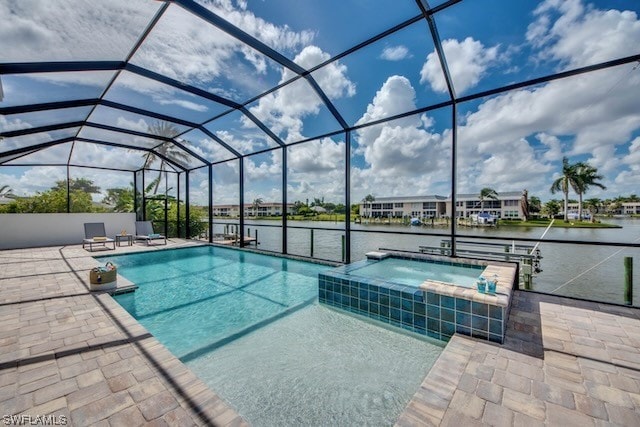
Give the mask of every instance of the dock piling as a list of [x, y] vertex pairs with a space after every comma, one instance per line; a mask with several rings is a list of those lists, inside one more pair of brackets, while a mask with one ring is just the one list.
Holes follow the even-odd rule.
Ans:
[[624, 257], [624, 269], [625, 271], [624, 275], [625, 285], [624, 293], [625, 297], [625, 304], [629, 305], [633, 305], [633, 257]]
[[532, 259], [523, 258], [521, 265], [523, 277], [523, 282], [525, 290], [532, 290], [532, 272], [533, 274], [532, 267]]

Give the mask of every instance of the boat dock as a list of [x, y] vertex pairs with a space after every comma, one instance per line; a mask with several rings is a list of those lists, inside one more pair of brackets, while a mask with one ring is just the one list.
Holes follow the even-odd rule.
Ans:
[[[240, 236], [236, 234], [219, 234], [213, 236], [212, 242], [216, 244], [231, 246], [238, 246], [240, 240]], [[243, 240], [243, 246], [247, 246], [252, 244], [256, 246], [259, 244], [256, 237], [245, 236]]]

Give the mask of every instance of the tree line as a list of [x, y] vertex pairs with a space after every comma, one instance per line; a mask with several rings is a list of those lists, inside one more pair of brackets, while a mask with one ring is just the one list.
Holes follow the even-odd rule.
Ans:
[[[0, 205], [0, 213], [99, 213], [114, 212], [121, 213], [134, 212], [134, 202], [135, 194], [132, 182], [128, 187], [111, 188], [107, 189], [101, 201], [97, 203], [93, 201], [92, 195], [100, 193], [101, 189], [92, 180], [85, 178], [71, 178], [68, 183], [64, 180], [56, 181], [54, 186], [47, 190], [31, 196], [18, 197], [8, 185], [0, 186], [0, 196], [11, 201]], [[164, 223], [166, 207], [168, 221], [167, 230], [169, 237], [184, 237], [178, 235], [178, 223], [180, 223], [181, 234], [184, 234], [186, 219], [186, 208], [184, 202], [180, 203], [172, 196], [158, 192], [158, 183], [162, 177], [158, 177], [145, 187], [145, 192], [148, 196], [144, 207], [146, 219], [159, 223]], [[206, 229], [206, 223], [207, 209], [199, 206], [190, 206], [189, 220], [191, 237], [196, 237]]]
[[[134, 196], [133, 185], [122, 188], [109, 188], [100, 203], [93, 203], [92, 195], [100, 192], [100, 188], [91, 180], [84, 178], [56, 181], [54, 186], [47, 190], [28, 197], [18, 197], [8, 185], [0, 185], [0, 197], [12, 200], [0, 206], [0, 213], [44, 213], [67, 212], [67, 203], [70, 199], [69, 212], [134, 212]], [[592, 187], [607, 188], [601, 181], [603, 177], [596, 168], [585, 162], [571, 163], [566, 156], [562, 161], [561, 176], [552, 183], [550, 190], [551, 194], [562, 193], [563, 200], [552, 199], [543, 204], [537, 196], [530, 196], [527, 201], [530, 213], [553, 217], [564, 211], [564, 220], [568, 221], [568, 204], [577, 202], [569, 197], [571, 190], [578, 196], [578, 218], [583, 218], [583, 210], [587, 209], [591, 215], [614, 212], [626, 202], [640, 202], [640, 197], [634, 194], [608, 199], [590, 198], [584, 200], [584, 196]], [[292, 208], [294, 215], [310, 216], [317, 214], [320, 208], [327, 213], [344, 214], [346, 210], [346, 205], [325, 202], [323, 198], [314, 197], [311, 201], [295, 201]], [[155, 156], [146, 154], [145, 166], [149, 166], [156, 161], [161, 160], [159, 175], [145, 189], [146, 194], [157, 195], [163, 172], [166, 166], [163, 161]], [[497, 199], [497, 193], [494, 189], [486, 187], [480, 191], [479, 196], [482, 211], [485, 199]], [[260, 197], [252, 202], [253, 211], [256, 215], [260, 207], [264, 202]], [[374, 195], [368, 194], [363, 200], [365, 209], [375, 201]], [[355, 214], [359, 214], [359, 204], [352, 204], [351, 209]], [[172, 133], [167, 129], [153, 129], [157, 133]], [[167, 145], [166, 150], [172, 150]]]

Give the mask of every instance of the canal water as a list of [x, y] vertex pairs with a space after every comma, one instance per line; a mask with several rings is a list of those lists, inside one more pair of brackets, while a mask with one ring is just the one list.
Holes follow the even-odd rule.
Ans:
[[[632, 257], [635, 264], [633, 277], [636, 288], [633, 298], [634, 305], [640, 306], [640, 249], [598, 245], [584, 245], [549, 243], [544, 240], [568, 240], [613, 243], [640, 243], [640, 219], [606, 219], [606, 223], [617, 224], [622, 228], [579, 229], [575, 228], [550, 228], [538, 246], [542, 256], [541, 265], [542, 271], [534, 276], [532, 289], [543, 292], [606, 302], [624, 304], [624, 257]], [[449, 234], [449, 228], [416, 227], [373, 223], [371, 224], [352, 224], [352, 240], [351, 255], [352, 261], [362, 260], [367, 252], [381, 248], [416, 251], [422, 246], [439, 247], [445, 236], [393, 234], [397, 232], [434, 233]], [[323, 260], [342, 261], [342, 243], [344, 222], [289, 221], [287, 253], [295, 255], [312, 256]], [[478, 237], [504, 237], [504, 244], [517, 243], [519, 238], [540, 239], [546, 228], [538, 227], [488, 227], [480, 228], [458, 227], [457, 234]], [[278, 221], [245, 220], [245, 226], [252, 237], [258, 232], [259, 249], [278, 252], [282, 251], [282, 230]], [[224, 232], [225, 225], [216, 220], [213, 233]], [[314, 228], [312, 245], [310, 228]], [[519, 242], [528, 245], [536, 245], [531, 242]], [[237, 220], [228, 222], [237, 225]], [[460, 236], [458, 240], [469, 240]]]

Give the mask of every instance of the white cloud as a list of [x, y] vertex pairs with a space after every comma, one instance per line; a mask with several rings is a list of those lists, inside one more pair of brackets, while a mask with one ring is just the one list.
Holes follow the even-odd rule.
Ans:
[[[62, 61], [67, 60], [124, 60], [160, 6], [160, 2], [147, 0], [143, 1], [111, 0], [107, 2], [96, 2], [89, 0], [58, 0], [54, 2], [26, 0], [9, 0], [0, 3], [0, 15], [6, 18], [0, 29], [0, 38], [3, 42], [3, 48], [0, 52], [0, 62]], [[179, 6], [171, 5], [163, 17], [134, 56], [133, 62], [175, 79], [197, 85], [222, 77], [230, 81], [238, 93], [245, 89], [253, 95], [266, 89], [264, 79], [255, 79], [256, 73], [265, 74], [271, 61], [243, 43], [188, 13]], [[315, 33], [309, 31], [294, 32], [286, 26], [278, 26], [256, 17], [240, 4], [236, 6], [227, 1], [205, 1], [204, 6], [280, 51], [295, 51], [312, 42]], [[104, 85], [106, 81], [93, 73], [74, 73], [74, 83]], [[64, 76], [58, 73], [39, 75], [40, 79], [64, 82]], [[177, 100], [186, 108], [204, 111], [204, 106]], [[129, 88], [146, 94], [144, 85], [134, 84]], [[231, 94], [223, 88], [213, 86], [209, 90]]]
[[209, 109], [207, 106], [193, 102], [185, 100], [175, 99], [158, 99], [158, 103], [162, 105], [177, 105], [186, 109], [201, 112], [205, 112]]
[[442, 148], [440, 135], [430, 133], [421, 128], [397, 126], [389, 125], [383, 126], [378, 137], [372, 141], [358, 141], [364, 146], [364, 158], [371, 166], [372, 172], [383, 178], [412, 177], [437, 170], [445, 152]]
[[20, 156], [16, 157], [6, 164], [42, 165], [40, 164], [59, 165], [65, 165], [69, 156], [71, 145], [71, 143], [65, 143], [56, 145], [28, 154], [24, 153]]
[[89, 0], [59, 0], [54, 2], [26, 0], [7, 0], [0, 3], [0, 14], [3, 18], [3, 23], [0, 29], [0, 38], [3, 42], [3, 47], [0, 51], [0, 62], [62, 61], [69, 60], [123, 60], [129, 52], [159, 6], [153, 2], [114, 0], [107, 2], [97, 2]]
[[66, 179], [66, 167], [42, 166], [31, 168], [24, 171], [21, 175], [17, 176], [12, 174], [0, 174], [0, 179], [3, 185], [7, 185], [14, 190], [13, 193], [18, 196], [28, 196], [35, 195], [36, 192], [42, 192], [47, 190], [54, 186], [56, 181]]
[[10, 83], [8, 86], [9, 92], [6, 93], [7, 97], [6, 99], [10, 99], [16, 103], [20, 98], [22, 94], [20, 92], [24, 90], [23, 86], [27, 86], [31, 83], [30, 80], [34, 80], [46, 82], [55, 85], [50, 89], [53, 93], [57, 87], [68, 91], [68, 88], [76, 88], [80, 85], [90, 87], [90, 91], [91, 95], [86, 95], [87, 98], [100, 93], [99, 89], [93, 88], [105, 88], [115, 73], [115, 71], [81, 71], [77, 72], [36, 73], [12, 76], [12, 78], [19, 82], [18, 87], [14, 89]]
[[215, 132], [215, 134], [232, 148], [241, 153], [249, 153], [261, 148], [264, 148], [276, 144], [266, 140], [267, 136], [263, 134], [254, 134], [256, 135], [248, 134], [243, 135], [241, 134], [237, 135], [231, 132], [224, 130]]
[[640, 171], [634, 169], [626, 170], [619, 173], [615, 178], [612, 185], [607, 185], [609, 191], [615, 186], [615, 192], [608, 191], [607, 194], [622, 195], [627, 196], [631, 194], [638, 194], [638, 188], [637, 184], [640, 180]]
[[[271, 157], [257, 156], [258, 157], [245, 158], [244, 162], [245, 178], [245, 186], [249, 187], [254, 186], [265, 186], [271, 188], [280, 188], [282, 172], [279, 149], [275, 151], [271, 153]], [[272, 157], [277, 155], [277, 158]]]
[[[242, 88], [249, 89], [253, 94], [263, 88], [260, 82], [265, 79], [255, 79], [256, 75], [266, 75], [269, 66], [275, 66], [274, 62], [242, 42], [191, 14], [179, 6], [171, 5], [133, 58], [133, 62], [178, 80], [196, 85], [222, 78], [227, 79], [238, 89]], [[234, 7], [232, 3], [227, 1], [202, 1], [204, 6], [241, 29], [280, 51], [294, 51], [312, 42], [314, 34], [308, 31], [294, 32], [286, 26], [278, 26], [258, 18], [251, 12]], [[213, 87], [209, 90], [225, 89]]]
[[136, 131], [140, 132], [149, 133], [149, 125], [146, 121], [141, 118], [137, 121], [127, 119], [121, 116], [119, 116], [116, 121], [116, 126], [122, 128]]
[[538, 6], [535, 12], [536, 19], [529, 27], [526, 35], [528, 41], [537, 47], [541, 48], [541, 58], [550, 57], [560, 61], [564, 68], [574, 68], [605, 61], [638, 53], [637, 48], [638, 44], [631, 41], [640, 41], [640, 22], [635, 12], [631, 11], [622, 11], [613, 9], [605, 10], [596, 9], [591, 6], [585, 6], [581, 0], [546, 0]]
[[6, 185], [13, 190], [13, 194], [19, 196], [23, 196], [28, 194], [22, 191], [18, 187], [19, 181], [19, 177], [15, 175], [11, 174], [0, 173], [0, 179], [1, 185]]
[[535, 135], [536, 139], [548, 149], [544, 152], [543, 159], [549, 161], [557, 161], [562, 159], [563, 155], [562, 150], [561, 143], [558, 137], [541, 132]]
[[[487, 48], [480, 42], [468, 37], [461, 42], [454, 39], [443, 40], [442, 45], [448, 67], [457, 95], [476, 85], [484, 75], [487, 69], [498, 56], [498, 46]], [[437, 92], [446, 92], [447, 88], [440, 64], [439, 58], [435, 50], [427, 56], [427, 58], [420, 73], [420, 83], [429, 83], [432, 89]]]
[[[564, 155], [584, 157], [606, 175], [604, 182], [612, 194], [635, 192], [640, 174], [640, 142], [637, 137], [640, 126], [640, 101], [637, 96], [640, 85], [640, 71], [629, 65], [578, 76], [495, 96], [471, 108], [460, 120], [458, 130], [458, 184], [461, 192], [476, 192], [480, 187], [491, 186], [500, 191], [528, 189], [533, 196], [549, 197], [550, 175], [558, 171], [558, 160]], [[367, 168], [353, 168], [352, 179], [354, 194], [399, 195], [447, 193], [450, 176], [450, 131], [423, 114], [358, 130], [353, 137], [358, 146], [354, 154]], [[538, 49], [542, 58], [556, 60], [562, 69], [638, 53], [638, 45], [628, 41], [640, 40], [639, 22], [635, 13], [612, 10], [599, 10], [575, 0], [541, 2], [526, 35], [531, 46]], [[328, 195], [343, 184], [343, 143], [324, 140], [298, 146], [289, 157], [291, 198], [311, 193]], [[148, 62], [172, 59], [167, 72], [187, 78], [210, 77], [222, 72], [225, 60], [242, 54], [254, 76], [267, 71], [267, 63], [250, 51], [238, 50], [233, 39], [199, 40], [206, 33], [192, 27], [180, 28], [179, 21], [175, 30], [190, 34], [202, 46], [221, 49], [193, 65], [189, 60], [199, 51], [186, 49], [185, 56], [175, 55], [189, 39], [178, 39], [165, 51], [148, 50]], [[322, 105], [314, 92], [301, 81], [267, 97], [256, 105], [254, 113], [274, 129], [292, 139], [302, 136], [304, 120], [318, 113]], [[487, 48], [471, 37], [460, 41], [447, 39], [445, 48], [458, 93], [477, 85], [497, 58], [499, 46]], [[415, 109], [415, 91], [407, 78], [392, 75], [381, 87], [358, 122], [362, 124]], [[16, 40], [5, 55], [17, 55], [12, 46], [27, 46], [27, 50], [45, 49], [49, 42], [43, 34], [53, 28], [34, 19], [28, 22], [11, 21], [0, 33]], [[280, 162], [277, 149], [270, 159], [252, 160], [245, 165], [250, 178], [252, 194], [273, 195], [266, 186], [280, 185]], [[353, 96], [356, 90], [353, 82], [348, 79], [345, 65], [335, 62], [313, 74], [331, 99]], [[136, 77], [126, 86], [151, 95], [155, 102], [171, 103], [202, 112], [205, 107], [185, 96], [176, 99], [176, 90]], [[273, 27], [269, 40], [295, 52], [310, 40], [283, 27]], [[431, 53], [421, 72], [421, 83], [430, 83], [435, 90], [445, 91], [436, 55]], [[220, 132], [229, 143], [244, 152], [267, 145], [259, 136]], [[233, 202], [237, 202], [237, 161], [222, 170], [219, 186]], [[324, 61], [330, 56], [315, 46], [308, 46], [294, 59], [306, 69]], [[234, 12], [230, 2], [216, 2], [226, 19], [240, 19], [246, 13], [246, 4]], [[211, 141], [200, 141], [197, 151], [215, 156], [221, 149]], [[281, 75], [281, 83], [294, 76], [285, 69]], [[25, 9], [29, 2], [7, 2]], [[37, 8], [51, 8], [45, 2], [39, 2]], [[55, 177], [51, 174], [46, 183], [48, 189]], [[45, 178], [33, 175], [35, 185]], [[43, 17], [44, 12], [39, 9], [33, 15]], [[252, 123], [245, 122], [251, 132], [255, 129]], [[28, 34], [24, 40], [16, 38], [18, 34]], [[73, 14], [66, 2], [62, 8]], [[129, 126], [142, 126], [142, 122], [133, 122]], [[114, 47], [124, 39], [115, 38]]]
[[179, 140], [182, 144], [189, 148], [197, 154], [206, 159], [213, 162], [231, 159], [237, 157], [219, 143], [208, 138], [202, 138], [195, 140], [188, 137], [186, 140], [182, 139]]
[[[71, 158], [71, 163], [79, 165], [92, 165], [96, 166], [107, 165], [118, 165], [123, 168], [134, 170], [140, 168], [144, 163], [146, 152], [137, 150], [133, 150], [115, 147], [111, 147], [89, 143], [77, 142]], [[104, 183], [100, 182], [99, 185], [104, 188]]]
[[35, 134], [23, 135], [18, 137], [8, 138], [3, 139], [0, 143], [0, 152], [4, 152], [9, 151], [15, 149], [23, 148], [47, 142], [54, 140], [52, 134], [45, 132], [40, 132]]
[[622, 161], [628, 169], [623, 170], [616, 175], [615, 174], [614, 186], [619, 190], [618, 194], [638, 194], [638, 188], [637, 183], [640, 182], [640, 137], [636, 137], [630, 144], [628, 148], [628, 152]]
[[[516, 191], [526, 188], [530, 188], [532, 183], [546, 182], [547, 178], [553, 170], [550, 163], [538, 159], [531, 144], [524, 138], [511, 144], [511, 149], [502, 151], [502, 150], [490, 153], [488, 158], [483, 159], [481, 167], [476, 173], [474, 182], [467, 182], [466, 186], [462, 187], [465, 192], [475, 192], [484, 187], [490, 187], [500, 191]], [[458, 175], [465, 175], [463, 168]], [[463, 163], [462, 167], [467, 166]]]
[[[490, 177], [497, 184], [502, 183], [502, 191], [520, 190], [520, 186], [528, 180], [538, 186], [527, 185], [532, 195], [538, 193], [548, 197], [549, 179], [543, 174], [557, 169], [559, 160], [562, 156], [589, 155], [587, 161], [604, 173], [613, 173], [619, 166], [620, 156], [616, 154], [616, 148], [628, 142], [633, 132], [640, 128], [640, 102], [632, 95], [640, 85], [640, 75], [630, 79], [608, 93], [609, 82], [622, 74], [626, 74], [626, 70], [610, 70], [552, 82], [541, 87], [525, 89], [501, 95], [486, 101], [468, 115], [458, 128], [459, 152], [459, 175], [468, 176]], [[487, 157], [507, 160], [493, 163], [493, 169], [504, 172], [495, 176], [486, 173], [487, 169], [483, 167], [482, 176], [474, 165], [479, 161], [485, 161]], [[533, 142], [532, 135], [539, 143], [538, 148], [532, 151]], [[526, 163], [518, 162], [524, 159]]]
[[[288, 157], [287, 194], [290, 202], [312, 197], [325, 197], [326, 201], [344, 203], [344, 142], [325, 138], [320, 140], [293, 146], [287, 148]], [[244, 159], [245, 181], [245, 201], [260, 198], [266, 201], [278, 201], [282, 199], [281, 189], [282, 171], [282, 150], [278, 149], [265, 154], [249, 157]], [[238, 203], [237, 186], [238, 173], [237, 162], [214, 166], [214, 198], [216, 203]]]
[[345, 151], [344, 142], [336, 142], [328, 138], [320, 140], [315, 140], [308, 143], [301, 144], [290, 148], [288, 156], [288, 165], [292, 173], [324, 173], [343, 168]]
[[630, 144], [628, 148], [628, 155], [624, 158], [623, 163], [627, 164], [632, 169], [640, 173], [640, 137], [636, 137]]
[[[546, 84], [502, 94], [489, 99], [465, 113], [461, 105], [458, 132], [458, 191], [473, 193], [486, 186], [502, 191], [519, 191], [528, 187], [530, 194], [546, 199], [550, 197], [551, 175], [557, 172], [562, 155], [577, 156], [587, 161], [605, 175], [603, 182], [608, 188], [607, 193], [616, 195], [633, 192], [640, 176], [640, 167], [636, 167], [640, 142], [634, 140], [627, 154], [625, 147], [640, 129], [640, 99], [636, 95], [640, 86], [640, 73], [633, 63], [624, 66], [550, 82]], [[368, 163], [366, 169], [354, 171], [352, 178], [355, 191], [380, 195], [401, 194], [429, 194], [438, 193], [439, 182], [425, 172], [430, 167], [429, 159], [421, 159], [424, 166], [421, 171], [414, 159], [403, 157], [403, 150], [414, 144], [426, 144], [426, 140], [413, 137], [423, 131], [414, 117], [414, 125], [391, 123], [358, 130], [359, 152]], [[597, 17], [607, 16], [609, 30], [603, 33], [619, 32], [610, 39], [638, 40], [635, 30], [638, 20], [631, 22], [628, 14], [613, 11], [605, 12], [579, 7], [582, 3], [571, 3], [560, 17], [548, 15], [548, 23], [536, 21], [540, 28], [529, 27], [529, 35], [542, 34], [549, 28], [574, 25], [581, 26]], [[413, 109], [415, 95], [404, 77], [395, 77], [384, 84], [359, 124]], [[583, 41], [581, 47], [568, 62], [580, 62], [585, 51], [598, 52], [602, 57], [615, 58], [620, 46], [610, 46], [610, 52], [600, 51], [607, 48], [595, 34]], [[555, 45], [563, 45], [565, 38], [574, 38], [568, 29], [545, 43], [544, 48], [556, 52]], [[430, 135], [435, 147], [440, 138], [442, 148], [450, 136], [450, 130]], [[449, 174], [447, 159], [438, 164], [441, 176]], [[413, 183], [402, 176], [407, 169], [413, 171]], [[601, 197], [602, 191], [594, 188], [589, 194]], [[442, 158], [447, 158], [447, 149], [443, 148]], [[420, 157], [421, 149], [415, 149], [416, 157]]]
[[398, 61], [410, 57], [409, 49], [403, 45], [399, 45], [397, 46], [389, 46], [384, 48], [382, 53], [379, 58], [391, 61]]
[[[368, 104], [366, 112], [356, 123], [356, 125], [364, 124], [396, 115], [416, 109], [415, 98], [415, 91], [408, 79], [402, 76], [393, 75], [389, 77], [378, 91], [370, 104]], [[377, 125], [360, 129], [356, 132], [362, 141], [373, 141], [378, 137], [382, 130], [382, 125]], [[398, 126], [410, 126], [416, 127], [420, 125], [420, 118], [416, 116], [411, 116], [393, 121], [393, 125]]]
[[[581, 156], [605, 175], [604, 183], [612, 194], [624, 194], [623, 183], [636, 173], [621, 168], [631, 168], [633, 154], [620, 151], [640, 127], [640, 101], [636, 94], [640, 85], [640, 76], [634, 64], [624, 66], [551, 82], [545, 85], [503, 94], [484, 102], [474, 111], [469, 114], [458, 129], [460, 144], [459, 163], [462, 175], [468, 176], [477, 160], [486, 161], [486, 156], [510, 158], [514, 151], [527, 158], [533, 135], [541, 144], [530, 157], [530, 163], [504, 170], [511, 183], [521, 182], [530, 170], [558, 170], [558, 160], [564, 155]], [[640, 23], [633, 13], [599, 10], [584, 6], [580, 1], [555, 2], [547, 1], [536, 11], [538, 18], [528, 29], [529, 40], [568, 66], [577, 66], [595, 62], [585, 52], [601, 61], [638, 52], [636, 46], [630, 50], [628, 42], [614, 43], [615, 40], [638, 40], [638, 27]], [[534, 188], [528, 190], [539, 191], [544, 198], [548, 196], [549, 179], [541, 173]], [[591, 32], [588, 24], [594, 24], [595, 31]], [[609, 42], [603, 44], [599, 33]], [[511, 159], [515, 166], [518, 159]]]
[[[126, 96], [137, 96], [136, 93], [143, 94], [149, 96], [153, 102], [162, 105], [175, 105], [190, 110], [200, 112], [206, 112], [210, 108], [206, 105], [200, 103], [204, 99], [197, 96], [151, 79], [148, 79], [132, 73], [126, 72], [121, 72], [112, 88], [107, 94], [106, 98], [110, 99], [112, 92], [131, 91], [135, 93], [127, 93]], [[122, 102], [124, 100], [118, 99]]]
[[289, 29], [287, 25], [281, 26], [277, 26], [262, 19], [256, 16], [251, 12], [247, 10], [247, 2], [236, 2], [236, 8], [230, 0], [198, 0], [199, 3], [211, 10], [225, 19], [266, 44], [278, 50], [293, 51], [301, 46], [305, 46], [312, 42], [315, 36], [315, 32], [308, 30], [304, 30], [300, 32], [295, 32]]
[[[630, 77], [625, 83], [618, 86], [612, 91], [608, 91], [612, 80], [616, 80], [628, 71], [624, 69], [618, 69], [582, 75], [578, 77], [554, 81], [543, 86], [506, 93], [484, 102], [477, 110], [467, 117], [460, 136], [472, 138], [481, 147], [488, 145], [493, 147], [534, 133], [545, 132], [549, 135], [576, 135], [571, 152], [574, 154], [587, 153], [602, 144], [620, 144], [629, 138], [631, 131], [640, 125], [638, 111], [639, 102], [632, 89], [640, 84], [640, 75]], [[465, 132], [474, 131], [469, 137]]]
[[[318, 70], [313, 73], [313, 77], [330, 99], [335, 99], [354, 96], [356, 92], [355, 84], [347, 78], [347, 67], [338, 61], [334, 61]], [[307, 46], [293, 59], [296, 63], [306, 69], [309, 69], [329, 59], [330, 55], [322, 51], [319, 47], [313, 46]], [[286, 70], [280, 83], [285, 81], [289, 78], [290, 71]]]
[[[324, 104], [318, 95], [304, 79], [299, 79], [278, 90], [261, 98], [256, 106], [249, 108], [252, 113], [278, 135], [284, 135], [285, 142], [293, 142], [303, 138], [303, 119], [308, 116], [317, 115]], [[346, 77], [347, 67], [336, 61], [314, 72], [313, 77], [329, 98], [334, 99], [353, 96], [355, 92], [355, 85]], [[305, 68], [310, 68], [329, 59], [329, 55], [317, 47], [313, 46], [308, 46], [294, 58], [295, 62]], [[289, 80], [295, 76], [289, 69], [283, 69], [280, 84]], [[243, 119], [245, 126], [254, 126], [247, 119]]]
[[4, 115], [0, 115], [0, 129], [4, 132], [12, 131], [16, 130], [32, 128], [33, 126], [29, 123], [22, 120], [18, 118], [10, 120]]
[[218, 203], [225, 203], [221, 200], [231, 200], [231, 203], [237, 203], [239, 190], [239, 182], [238, 178], [239, 174], [239, 162], [236, 161], [218, 164], [213, 166], [213, 176], [214, 186], [213, 190], [214, 198]]
[[290, 201], [301, 200], [313, 197], [324, 197], [326, 202], [344, 203], [345, 163], [344, 159], [345, 151], [345, 141], [326, 138], [315, 140], [311, 142], [288, 147], [288, 197]]
[[[366, 127], [358, 130], [356, 139], [358, 146], [356, 153], [362, 155], [366, 164], [365, 168], [355, 168], [352, 172], [352, 182], [356, 199], [368, 193], [374, 193], [380, 195], [398, 195], [434, 193], [434, 189], [443, 188], [442, 183], [449, 180], [450, 173], [445, 172], [449, 167], [450, 152], [447, 148], [450, 144], [448, 138], [426, 130], [435, 123], [425, 116], [415, 115], [383, 124]], [[391, 76], [382, 86], [357, 124], [367, 123], [415, 109], [415, 91], [408, 80], [401, 76]]]

